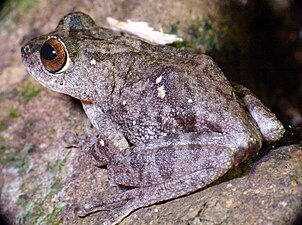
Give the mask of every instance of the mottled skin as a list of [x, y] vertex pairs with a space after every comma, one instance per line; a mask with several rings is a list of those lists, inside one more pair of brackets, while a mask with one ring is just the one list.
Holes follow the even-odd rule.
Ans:
[[[104, 28], [97, 27], [92, 19], [83, 13], [78, 12], [67, 15], [63, 18], [54, 32], [34, 39], [26, 44], [22, 49], [23, 61], [29, 73], [45, 86], [53, 90], [70, 95], [81, 100], [86, 113], [92, 123], [100, 132], [99, 136], [93, 138], [86, 144], [96, 165], [107, 165], [110, 182], [123, 187], [118, 195], [106, 200], [101, 200], [96, 204], [84, 204], [79, 211], [79, 215], [84, 216], [97, 211], [108, 210], [103, 222], [116, 223], [137, 208], [144, 207], [165, 200], [171, 199], [191, 193], [209, 184], [224, 174], [232, 167], [253, 155], [260, 149], [263, 141], [274, 141], [283, 136], [284, 128], [274, 115], [247, 89], [239, 85], [232, 86], [209, 56], [193, 54], [166, 46], [153, 46], [142, 41], [120, 35]], [[42, 64], [40, 58], [40, 48], [50, 35], [58, 37], [65, 45], [72, 63], [67, 71], [55, 74], [47, 71]]]

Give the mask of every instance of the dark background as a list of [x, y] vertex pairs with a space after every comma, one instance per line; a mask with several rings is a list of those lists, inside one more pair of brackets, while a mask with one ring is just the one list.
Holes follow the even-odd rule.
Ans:
[[250, 88], [277, 116], [282, 121], [286, 124], [290, 124], [296, 126], [302, 126], [302, 25], [302, 0], [291, 0], [289, 7], [281, 10], [276, 10], [266, 1], [255, 0], [249, 1], [245, 6], [234, 4], [231, 11], [233, 25], [239, 27], [239, 32], [242, 36], [241, 41], [238, 48], [233, 51], [231, 55], [224, 56], [221, 52], [211, 54], [217, 61], [230, 80], [243, 84]]

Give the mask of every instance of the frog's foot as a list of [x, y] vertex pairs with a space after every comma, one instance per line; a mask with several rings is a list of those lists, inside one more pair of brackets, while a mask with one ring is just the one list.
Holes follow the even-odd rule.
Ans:
[[108, 200], [110, 201], [105, 201], [101, 200], [97, 203], [88, 203], [81, 205], [75, 209], [78, 216], [81, 217], [85, 217], [89, 215], [90, 214], [101, 211], [105, 211], [109, 212], [121, 207], [126, 204], [130, 200], [128, 195], [124, 195], [122, 196], [118, 195], [119, 197]]
[[78, 148], [82, 147], [82, 145], [83, 141], [81, 137], [77, 136], [74, 132], [67, 131], [69, 132], [67, 132], [63, 135], [63, 139], [64, 145], [66, 148]]
[[250, 90], [245, 87], [241, 85], [237, 84], [233, 83], [235, 84], [232, 84], [235, 91], [238, 97], [243, 101], [249, 112], [253, 118], [256, 122], [262, 134], [264, 140], [269, 142], [278, 140], [282, 137], [285, 131], [285, 130], [282, 124], [270, 110], [266, 107], [263, 104]]
[[87, 203], [82, 205], [81, 205], [75, 209], [76, 213], [79, 217], [85, 217], [95, 212], [102, 211], [109, 211], [103, 208], [101, 209], [103, 210], [98, 209], [102, 207], [102, 203], [101, 205], [94, 205]]
[[92, 209], [90, 207], [86, 209], [83, 208], [78, 210], [77, 213], [79, 217], [84, 217], [97, 212], [97, 219], [96, 219], [98, 223], [96, 224], [100, 224], [104, 225], [109, 224], [107, 225], [117, 224], [121, 222], [125, 217], [131, 213], [131, 211], [126, 212], [128, 211], [121, 210], [121, 208], [119, 208], [115, 210], [107, 210], [103, 208], [98, 208], [96, 204], [94, 210], [90, 210]]
[[106, 154], [105, 155], [103, 149], [104, 141], [98, 135], [94, 135], [90, 137], [89, 137], [86, 142], [83, 146], [83, 150], [88, 153], [89, 158], [93, 165], [98, 166], [102, 166], [107, 165], [108, 161], [108, 158]]
[[116, 147], [114, 146], [112, 142], [108, 141], [105, 137], [99, 134], [89, 138], [83, 146], [83, 148], [89, 155], [91, 161], [95, 166], [99, 166], [99, 167], [107, 165], [110, 157], [111, 152], [112, 152], [116, 151]]

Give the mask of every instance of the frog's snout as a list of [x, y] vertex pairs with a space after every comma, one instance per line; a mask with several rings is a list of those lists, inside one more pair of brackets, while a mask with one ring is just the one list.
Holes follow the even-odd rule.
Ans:
[[32, 54], [32, 49], [33, 49], [31, 45], [29, 44], [27, 44], [21, 48], [21, 53], [22, 57], [23, 57], [30, 54], [31, 52]]
[[27, 67], [29, 63], [33, 60], [31, 60], [33, 52], [34, 52], [34, 49], [32, 45], [31, 44], [28, 44], [24, 45], [21, 49], [21, 55], [23, 64]]

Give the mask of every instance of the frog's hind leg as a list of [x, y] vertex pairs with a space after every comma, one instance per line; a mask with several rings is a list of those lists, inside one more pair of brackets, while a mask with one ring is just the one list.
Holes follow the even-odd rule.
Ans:
[[284, 128], [282, 124], [270, 110], [266, 107], [263, 104], [250, 90], [245, 87], [241, 85], [233, 83], [232, 85], [237, 95], [244, 103], [247, 109], [253, 118], [256, 122], [262, 134], [264, 140], [267, 141], [275, 141], [281, 138], [282, 137], [284, 132], [285, 132]]
[[[178, 151], [173, 159], [178, 163], [182, 162], [183, 164], [178, 168], [174, 170], [175, 178], [167, 179], [158, 184], [153, 184], [149, 186], [144, 186], [131, 189], [121, 193], [109, 200], [98, 205], [84, 205], [79, 212], [81, 216], [84, 216], [91, 213], [99, 211], [108, 211], [102, 214], [106, 219], [111, 218], [106, 222], [109, 224], [115, 224], [119, 222], [132, 212], [137, 209], [151, 205], [163, 201], [172, 199], [192, 193], [204, 187], [223, 175], [232, 167], [234, 158], [234, 151], [227, 147], [222, 145], [200, 144], [195, 149], [191, 146], [187, 145], [182, 148], [178, 146], [175, 150]], [[156, 155], [160, 150], [162, 154], [166, 154], [167, 157], [161, 155], [163, 160], [169, 156], [170, 158], [169, 147], [153, 150]], [[163, 175], [168, 175], [167, 171], [171, 168], [167, 168], [164, 172], [162, 168]], [[178, 176], [179, 172], [183, 175]], [[133, 160], [130, 160], [133, 166]]]

